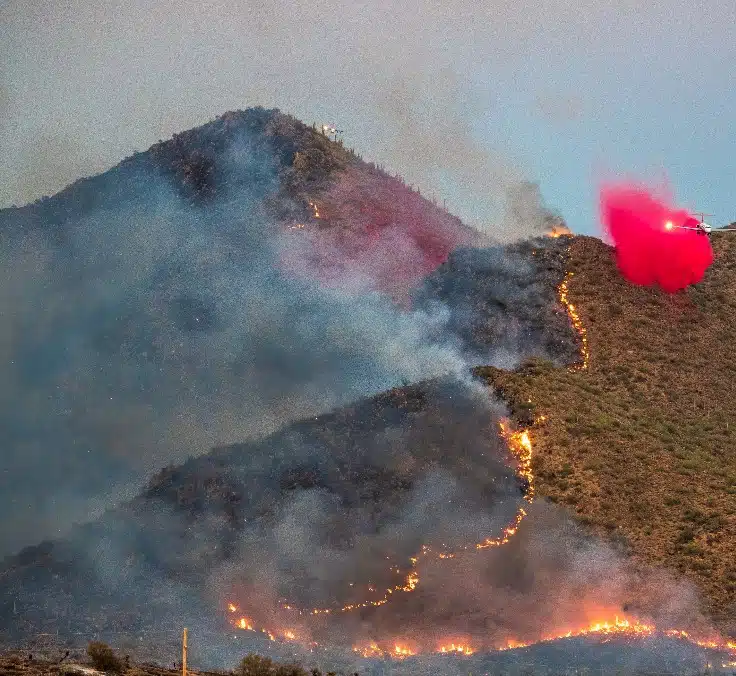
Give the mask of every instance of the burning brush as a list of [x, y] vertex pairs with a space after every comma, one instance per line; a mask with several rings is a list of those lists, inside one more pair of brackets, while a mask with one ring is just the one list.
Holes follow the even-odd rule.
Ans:
[[[686, 631], [673, 628], [658, 629], [653, 623], [624, 615], [618, 608], [602, 608], [586, 613], [587, 619], [581, 625], [562, 627], [539, 635], [532, 639], [510, 636], [501, 641], [472, 636], [453, 635], [430, 644], [427, 640], [400, 636], [381, 639], [370, 637], [353, 645], [353, 651], [364, 658], [401, 660], [420, 654], [468, 656], [481, 652], [507, 651], [566, 639], [589, 638], [604, 642], [615, 638], [623, 640], [638, 640], [657, 636], [666, 637], [729, 655], [736, 660], [736, 644], [715, 636], [709, 637], [695, 636]], [[337, 615], [385, 605], [402, 594], [410, 594], [420, 586], [420, 563], [430, 559], [445, 560], [507, 545], [519, 531], [528, 512], [522, 505], [513, 520], [499, 535], [451, 549], [424, 546], [410, 559], [411, 565], [403, 574], [403, 582], [380, 592], [374, 598], [341, 606], [318, 608], [299, 608], [285, 603], [281, 609], [307, 620], [311, 617]], [[535, 484], [532, 466], [533, 447], [531, 429], [514, 430], [507, 419], [499, 422], [499, 434], [505, 441], [516, 467], [516, 473], [525, 486], [524, 503], [529, 506], [535, 499]], [[269, 629], [256, 627], [250, 619], [241, 615], [238, 605], [230, 603], [228, 607], [234, 626], [243, 630], [262, 634], [272, 641], [296, 642], [312, 648], [319, 645], [310, 639], [302, 639], [297, 629]], [[566, 309], [571, 322], [580, 337], [582, 360], [574, 369], [587, 369], [590, 356], [585, 328], [575, 306], [569, 299], [569, 286], [573, 273], [569, 272], [558, 289], [560, 302]], [[564, 236], [570, 234], [565, 228], [549, 236]], [[401, 571], [394, 563], [388, 566], [394, 574]], [[545, 417], [539, 415], [534, 424], [544, 423]]]

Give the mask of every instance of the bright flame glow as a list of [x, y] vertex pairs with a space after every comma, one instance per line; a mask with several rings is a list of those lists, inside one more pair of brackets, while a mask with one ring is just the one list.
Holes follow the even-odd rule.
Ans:
[[544, 235], [551, 238], [558, 238], [564, 236], [573, 236], [573, 233], [562, 223], [557, 223], [550, 228]]
[[[676, 629], [657, 630], [654, 625], [617, 615], [612, 612], [601, 612], [604, 618], [574, 628], [561, 628], [530, 640], [523, 641], [511, 637], [489, 649], [486, 645], [482, 650], [509, 650], [574, 637], [607, 637], [613, 635], [635, 639], [648, 637], [657, 634], [689, 642], [700, 647], [720, 651], [736, 659], [736, 642], [728, 642], [719, 637], [697, 637], [684, 630]], [[413, 592], [419, 584], [418, 566], [421, 559], [432, 555], [442, 559], [454, 558], [459, 552], [503, 546], [514, 536], [527, 513], [520, 507], [514, 520], [497, 538], [489, 538], [474, 545], [465, 545], [454, 552], [442, 550], [436, 552], [426, 545], [410, 560], [411, 566], [405, 577], [404, 582], [386, 590], [382, 598], [347, 605], [340, 608], [302, 610], [289, 605], [282, 605], [284, 609], [297, 612], [301, 615], [318, 615], [352, 611], [371, 606], [376, 607], [388, 603], [389, 597], [398, 592]], [[375, 640], [367, 644], [353, 647], [354, 651], [366, 658], [400, 659], [423, 652], [470, 655], [482, 648], [472, 648], [465, 642], [443, 642], [435, 649], [409, 648], [401, 641], [387, 641], [384, 648]], [[529, 429], [511, 430], [509, 420], [499, 422], [500, 431], [517, 463], [517, 474], [527, 482], [525, 499], [529, 504], [533, 501], [535, 493], [534, 476], [532, 470], [532, 441]], [[573, 368], [580, 369], [587, 368], [590, 356], [585, 328], [574, 306], [568, 299], [568, 284], [574, 273], [569, 272], [559, 288], [559, 300], [567, 309], [568, 315], [582, 342], [582, 363]], [[242, 617], [233, 624], [239, 628], [264, 633], [271, 641], [275, 640], [274, 633], [266, 629], [255, 630], [249, 620]], [[288, 640], [297, 640], [293, 631], [278, 632]], [[543, 423], [547, 418], [540, 414], [534, 424]], [[390, 565], [390, 571], [400, 573], [398, 566]], [[238, 607], [231, 603], [227, 607], [234, 613]], [[724, 668], [736, 665], [736, 661], [723, 664]]]
[[[612, 613], [607, 619], [599, 619], [583, 625], [558, 629], [531, 639], [523, 640], [510, 637], [492, 646], [471, 647], [468, 642], [442, 642], [437, 648], [429, 649], [408, 647], [402, 640], [386, 641], [382, 645], [375, 641], [362, 645], [353, 646], [353, 650], [364, 658], [385, 659], [403, 659], [410, 656], [426, 653], [471, 655], [480, 651], [492, 652], [512, 650], [570, 638], [589, 637], [603, 641], [612, 636], [635, 640], [659, 635], [687, 642], [705, 649], [714, 650], [725, 653], [731, 658], [736, 658], [736, 642], [724, 640], [718, 636], [706, 637], [696, 636], [685, 630], [675, 629], [658, 630], [654, 624]], [[266, 629], [254, 629], [246, 618], [241, 618], [235, 623], [238, 627], [251, 631], [257, 631], [263, 634], [271, 641], [276, 641], [274, 633]], [[296, 634], [290, 630], [279, 632], [287, 641], [297, 641]], [[736, 662], [727, 662], [723, 666], [730, 666]]]
[[569, 283], [575, 273], [568, 272], [566, 277], [560, 285], [559, 290], [559, 295], [560, 303], [566, 307], [568, 315], [581, 340], [581, 350], [582, 362], [576, 366], [572, 367], [575, 370], [584, 370], [588, 368], [590, 356], [586, 329], [575, 307], [568, 299], [569, 287]]
[[450, 653], [455, 653], [467, 655], [471, 655], [475, 652], [469, 645], [452, 643], [448, 645], [443, 645], [439, 648], [438, 652], [445, 654]]
[[394, 656], [399, 657], [405, 657], [410, 656], [416, 654], [412, 650], [406, 647], [398, 645], [394, 645]]
[[395, 658], [402, 659], [408, 656], [423, 653], [452, 654], [471, 655], [482, 650], [487, 652], [512, 650], [569, 638], [589, 637], [603, 641], [612, 636], [635, 640], [651, 637], [657, 634], [692, 643], [703, 648], [722, 651], [736, 658], [736, 643], [724, 641], [718, 638], [705, 639], [693, 637], [685, 631], [673, 629], [657, 630], [653, 624], [614, 614], [607, 619], [592, 621], [587, 624], [571, 628], [563, 628], [527, 641], [509, 638], [497, 644], [493, 647], [471, 648], [467, 642], [453, 642], [443, 643], [433, 649], [426, 650], [409, 648], [401, 641], [387, 641], [383, 644], [373, 641], [365, 645], [354, 646], [353, 650], [366, 658], [385, 659]]
[[665, 222], [665, 229], [669, 231], [671, 231], [674, 227], [674, 225], [672, 221], [669, 220]]

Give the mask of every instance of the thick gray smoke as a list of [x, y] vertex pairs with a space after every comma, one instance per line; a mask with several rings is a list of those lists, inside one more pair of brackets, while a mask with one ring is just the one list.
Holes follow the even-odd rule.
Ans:
[[[136, 501], [104, 516], [97, 524], [77, 529], [65, 543], [30, 550], [13, 560], [0, 585], [0, 625], [8, 638], [57, 629], [67, 640], [97, 632], [114, 643], [144, 635], [146, 644], [186, 623], [192, 632], [196, 660], [201, 664], [229, 666], [249, 648], [279, 656], [299, 655], [302, 660], [365, 670], [357, 655], [344, 661], [352, 646], [398, 645], [431, 652], [450, 642], [469, 644], [479, 652], [512, 640], [521, 643], [629, 613], [660, 625], [691, 628], [701, 624], [693, 591], [662, 573], [637, 571], [611, 550], [583, 533], [563, 511], [540, 500], [529, 506], [496, 427], [503, 409], [482, 391], [453, 379], [403, 388], [311, 420], [291, 425], [262, 441], [227, 447], [162, 472]], [[381, 590], [403, 583], [410, 559], [425, 546], [458, 554], [451, 559], [419, 555], [417, 589], [391, 595], [387, 604], [358, 611], [315, 616], [282, 608], [284, 603], [303, 608], [330, 608], [382, 597]], [[596, 654], [583, 642], [560, 648], [556, 660], [587, 659], [637, 660], [638, 649], [626, 644]], [[499, 536], [522, 505], [529, 513], [516, 534], [503, 546], [476, 551], [472, 544]], [[254, 632], [227, 626], [243, 616]], [[320, 644], [319, 655], [304, 650], [313, 640]], [[535, 666], [545, 663], [538, 657], [521, 654]], [[271, 643], [262, 630], [272, 632], [277, 641]], [[235, 613], [228, 612], [229, 601], [238, 605]]]
[[[269, 149], [245, 136], [218, 161], [218, 198], [206, 206], [191, 206], [167, 180], [134, 163], [115, 170], [108, 180], [84, 186], [75, 204], [51, 200], [38, 228], [24, 221], [21, 211], [4, 211], [0, 268], [0, 365], [4, 467], [0, 487], [2, 510], [13, 516], [0, 525], [0, 552], [7, 552], [62, 530], [74, 519], [85, 519], [127, 491], [146, 473], [219, 445], [263, 435], [290, 421], [315, 414], [402, 382], [465, 369], [461, 358], [441, 326], [448, 317], [443, 311], [403, 313], [378, 294], [351, 295], [321, 289], [281, 272], [279, 260], [290, 243], [282, 238], [271, 214], [280, 185], [276, 160]], [[84, 209], [84, 204], [97, 201], [100, 206]]]
[[[186, 164], [183, 177], [210, 189], [206, 199], [187, 199], [178, 183], [135, 158], [109, 175], [78, 187], [76, 201], [51, 200], [29, 210], [4, 212], [0, 338], [5, 471], [2, 483], [4, 550], [40, 539], [135, 491], [143, 474], [219, 445], [242, 442], [161, 472], [138, 498], [57, 542], [30, 549], [8, 561], [0, 577], [0, 621], [8, 638], [56, 629], [63, 635], [148, 631], [153, 627], [178, 627], [183, 619], [199, 631], [229, 629], [226, 601], [235, 600], [254, 625], [344, 647], [367, 640], [388, 640], [398, 635], [430, 649], [453, 633], [487, 646], [506, 639], [533, 640], [551, 626], [582, 623], [600, 610], [623, 609], [633, 596], [643, 617], [689, 626], [699, 621], [690, 589], [640, 579], [607, 549], [586, 539], [561, 513], [540, 502], [532, 508], [522, 530], [503, 547], [419, 563], [420, 587], [387, 605], [311, 621], [278, 609], [284, 600], [304, 608], [359, 602], [382, 588], [403, 584], [408, 562], [427, 543], [437, 552], [499, 536], [514, 518], [526, 490], [496, 433], [503, 408], [467, 378], [471, 358], [508, 366], [527, 353], [566, 358], [549, 348], [568, 327], [563, 313], [544, 328], [560, 274], [561, 247], [537, 242], [518, 246], [506, 259], [501, 248], [459, 253], [426, 284], [412, 312], [400, 311], [379, 293], [327, 291], [283, 271], [282, 261], [290, 246], [274, 213], [299, 211], [282, 192], [280, 156], [259, 135], [245, 133], [217, 159], [212, 183]], [[403, 382], [450, 374], [446, 379], [350, 403]], [[536, 246], [542, 267], [522, 262]], [[366, 289], [361, 268], [354, 289]], [[212, 644], [213, 654], [229, 655], [225, 647]]]

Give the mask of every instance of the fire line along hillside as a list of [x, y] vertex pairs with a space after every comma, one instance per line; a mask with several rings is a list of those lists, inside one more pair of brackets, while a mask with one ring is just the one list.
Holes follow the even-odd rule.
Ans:
[[539, 493], [577, 513], [577, 518], [639, 560], [671, 568], [693, 581], [703, 594], [707, 611], [727, 634], [736, 635], [736, 451], [736, 363], [733, 356], [736, 345], [736, 245], [732, 239], [713, 237], [715, 260], [702, 283], [673, 295], [629, 284], [618, 274], [612, 249], [595, 238], [574, 237], [570, 245], [568, 297], [586, 334], [589, 356], [588, 368], [560, 369], [538, 360], [514, 372], [478, 369], [522, 415], [547, 418], [532, 431], [535, 439], [534, 469]]
[[[610, 556], [589, 556], [583, 585], [578, 554], [608, 540], [644, 569], [656, 565], [693, 580], [704, 597], [707, 614], [727, 635], [736, 635], [734, 552], [736, 517], [734, 334], [736, 247], [716, 240], [716, 260], [702, 284], [673, 296], [629, 285], [618, 275], [610, 247], [587, 237], [540, 238], [505, 247], [487, 246], [455, 217], [321, 133], [277, 111], [253, 109], [223, 116], [27, 207], [0, 211], [0, 231], [10, 244], [28, 234], [38, 249], [15, 249], [18, 276], [4, 280], [21, 292], [36, 273], [39, 294], [17, 310], [23, 341], [13, 341], [23, 368], [9, 371], [33, 396], [14, 388], [5, 419], [22, 480], [6, 487], [20, 505], [48, 500], [47, 519], [70, 497], [120, 505], [57, 539], [23, 549], [0, 566], [0, 635], [17, 645], [40, 633], [71, 641], [90, 632], [112, 641], [123, 632], [156, 639], [156, 629], [213, 631], [228, 642], [234, 629], [274, 650], [334, 643], [374, 655], [373, 633], [395, 652], [394, 632], [404, 631], [422, 650], [435, 651], [458, 632], [476, 638], [479, 651], [522, 647], [595, 624], [594, 607], [608, 594], [607, 623], [623, 612], [655, 614], [662, 599]], [[293, 279], [386, 292], [401, 306], [427, 311], [442, 304], [456, 353], [475, 366], [473, 383], [435, 378], [397, 388], [346, 387], [348, 399], [316, 412], [305, 405], [292, 381], [307, 379], [306, 400], [374, 367], [360, 352], [320, 361], [324, 344], [344, 345], [348, 312], [299, 353], [293, 333], [268, 334], [275, 314], [309, 330], [308, 314], [332, 318], [312, 296], [306, 311], [287, 292], [277, 298], [279, 311], [259, 324], [259, 308], [248, 307], [245, 339], [234, 350], [232, 320], [261, 288], [244, 282], [243, 270], [267, 268], [254, 282], [294, 292]], [[257, 399], [239, 399], [252, 365], [268, 365], [251, 386], [277, 392], [261, 411], [286, 410], [252, 440], [244, 438], [261, 417]], [[289, 285], [256, 252], [270, 235], [286, 245], [275, 258]], [[131, 486], [147, 473], [155, 475], [134, 499], [111, 499], [112, 487]], [[183, 247], [147, 238], [152, 214]], [[309, 381], [310, 361], [333, 379]], [[515, 454], [509, 424], [525, 432]], [[621, 595], [606, 586], [610, 570], [621, 584]], [[104, 275], [128, 254], [118, 278]], [[97, 464], [99, 449], [112, 450], [107, 464]], [[294, 366], [290, 379], [276, 377], [286, 363]], [[224, 429], [236, 442], [213, 442]], [[50, 282], [37, 270], [57, 266]], [[156, 446], [169, 438], [184, 451]], [[215, 419], [224, 426], [197, 437]], [[116, 305], [115, 289], [133, 290]], [[124, 242], [137, 237], [132, 257]], [[268, 350], [246, 352], [261, 340]], [[64, 294], [52, 296], [61, 278]], [[63, 481], [68, 494], [53, 493]]]

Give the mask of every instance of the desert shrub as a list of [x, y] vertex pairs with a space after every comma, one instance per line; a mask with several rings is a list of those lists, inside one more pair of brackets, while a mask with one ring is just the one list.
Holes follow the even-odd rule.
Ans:
[[87, 653], [92, 662], [93, 666], [97, 669], [102, 671], [116, 673], [122, 673], [124, 666], [122, 660], [116, 656], [112, 648], [103, 642], [94, 641], [88, 644]]
[[254, 653], [250, 653], [241, 660], [237, 673], [238, 676], [273, 676], [275, 670], [274, 665], [271, 659], [267, 657], [263, 657]]
[[308, 676], [307, 672], [303, 668], [297, 664], [281, 664], [276, 667], [275, 672], [274, 671], [275, 676]]

